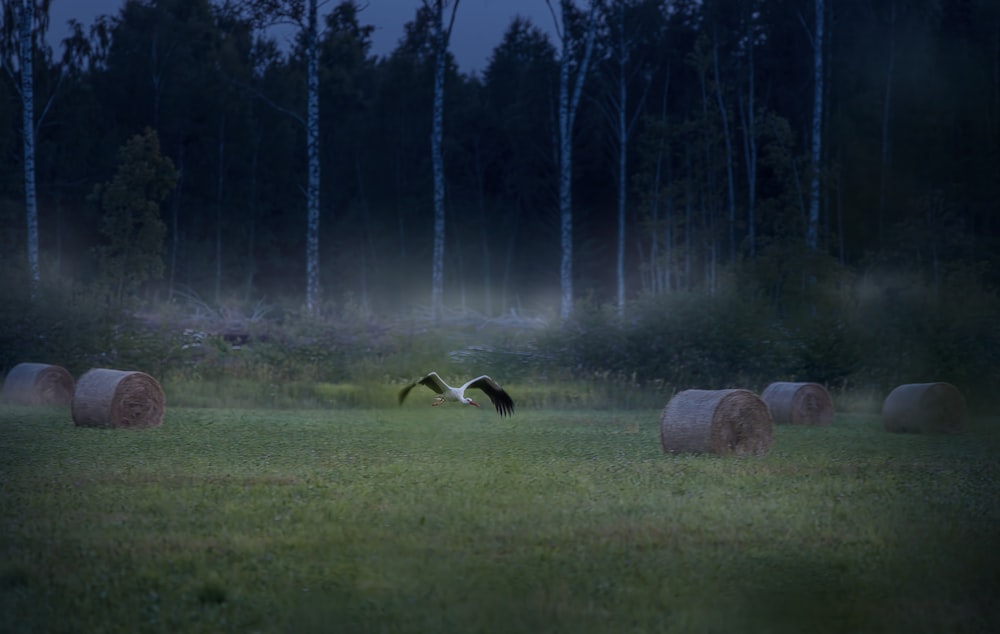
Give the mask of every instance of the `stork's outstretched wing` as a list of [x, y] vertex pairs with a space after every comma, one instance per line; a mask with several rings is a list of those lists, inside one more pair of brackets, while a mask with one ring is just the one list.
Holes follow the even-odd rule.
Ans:
[[435, 371], [428, 374], [403, 388], [399, 393], [399, 404], [402, 404], [409, 392], [417, 385], [423, 384], [438, 394], [443, 394], [448, 387]]
[[500, 416], [509, 416], [513, 414], [514, 408], [514, 404], [512, 399], [508, 393], [497, 383], [490, 377], [485, 374], [470, 381], [463, 386], [464, 389], [475, 388], [482, 390], [491, 400], [497, 411]]

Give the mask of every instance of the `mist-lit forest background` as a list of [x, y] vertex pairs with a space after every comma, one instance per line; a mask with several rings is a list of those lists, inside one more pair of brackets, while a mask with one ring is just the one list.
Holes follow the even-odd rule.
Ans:
[[[445, 194], [444, 315], [475, 329], [491, 322], [515, 327], [480, 338], [520, 356], [472, 357], [517, 376], [618, 377], [622, 382], [712, 387], [790, 378], [882, 388], [904, 380], [952, 380], [972, 394], [997, 386], [1000, 165], [1000, 4], [992, 0], [626, 1], [602, 4], [572, 134], [573, 314], [558, 319], [561, 255], [558, 144], [561, 44], [527, 21], [514, 19], [480, 74], [460, 74], [449, 52], [444, 84], [443, 147]], [[180, 363], [169, 344], [113, 345], [116, 334], [98, 332], [111, 305], [173, 334], [199, 316], [208, 335], [283, 328], [287, 366], [315, 368], [295, 378], [347, 379], [360, 362], [375, 377], [430, 369], [392, 368], [384, 360], [406, 347], [387, 324], [400, 316], [426, 314], [431, 301], [434, 196], [431, 142], [435, 63], [432, 2], [416, 11], [395, 51], [375, 57], [362, 5], [320, 3], [319, 58], [320, 245], [321, 335], [288, 335], [303, 306], [306, 282], [306, 41], [301, 33], [286, 47], [268, 29], [293, 2], [125, 1], [119, 12], [82, 25], [53, 50], [35, 42], [34, 71], [41, 299], [32, 295], [26, 252], [22, 126], [13, 2], [5, 1], [0, 86], [0, 251], [6, 295], [3, 368], [45, 350], [77, 367], [136, 356], [167, 371]], [[125, 303], [106, 287], [115, 241], [104, 193], [131, 156], [120, 149], [147, 133], [177, 173], [158, 209], [163, 231], [129, 270], [141, 272]], [[823, 10], [821, 155], [813, 162], [815, 7]], [[568, 3], [563, 25], [573, 42], [571, 70], [580, 70], [590, 5]], [[812, 175], [819, 177], [815, 244], [807, 240]], [[550, 328], [525, 339], [520, 330], [536, 319]], [[620, 125], [628, 129], [622, 173]], [[92, 325], [93, 340], [77, 340]]]

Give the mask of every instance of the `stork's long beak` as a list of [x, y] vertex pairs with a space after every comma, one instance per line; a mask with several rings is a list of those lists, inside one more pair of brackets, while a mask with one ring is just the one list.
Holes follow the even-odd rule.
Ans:
[[477, 403], [471, 400], [468, 403], [468, 404], [474, 406], [479, 407], [481, 406]]

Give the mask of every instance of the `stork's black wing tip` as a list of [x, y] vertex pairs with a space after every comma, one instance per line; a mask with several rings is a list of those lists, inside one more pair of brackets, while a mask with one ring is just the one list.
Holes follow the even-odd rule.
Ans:
[[494, 403], [499, 416], [502, 417], [511, 417], [514, 412], [514, 405], [513, 401], [507, 393], [501, 392]]
[[411, 383], [401, 389], [398, 394], [398, 404], [402, 405], [404, 401], [408, 394], [416, 384], [415, 383]]

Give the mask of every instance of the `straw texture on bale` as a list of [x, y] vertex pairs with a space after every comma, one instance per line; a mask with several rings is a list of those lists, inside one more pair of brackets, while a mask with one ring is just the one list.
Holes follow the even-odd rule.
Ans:
[[826, 388], [818, 383], [802, 382], [774, 382], [767, 386], [761, 394], [761, 398], [769, 407], [775, 424], [810, 425], [830, 425], [834, 417], [834, 408], [832, 400]]
[[69, 406], [74, 390], [74, 379], [66, 369], [60, 366], [41, 363], [19, 363], [12, 368], [5, 379], [0, 397], [5, 402], [21, 405], [48, 405]]
[[958, 433], [964, 430], [966, 414], [966, 403], [963, 395], [953, 384], [942, 382], [905, 384], [897, 387], [887, 396], [883, 404], [882, 417], [884, 428], [891, 432], [928, 433]]
[[77, 426], [109, 428], [142, 428], [157, 427], [161, 425], [165, 409], [165, 396], [160, 384], [152, 377], [142, 372], [107, 369], [91, 369], [78, 380], [72, 403], [72, 418]]
[[669, 453], [712, 453], [722, 455], [766, 455], [773, 441], [772, 417], [767, 406], [755, 393], [745, 389], [705, 390], [690, 389], [677, 393], [668, 403], [662, 412], [660, 426], [662, 451]]

